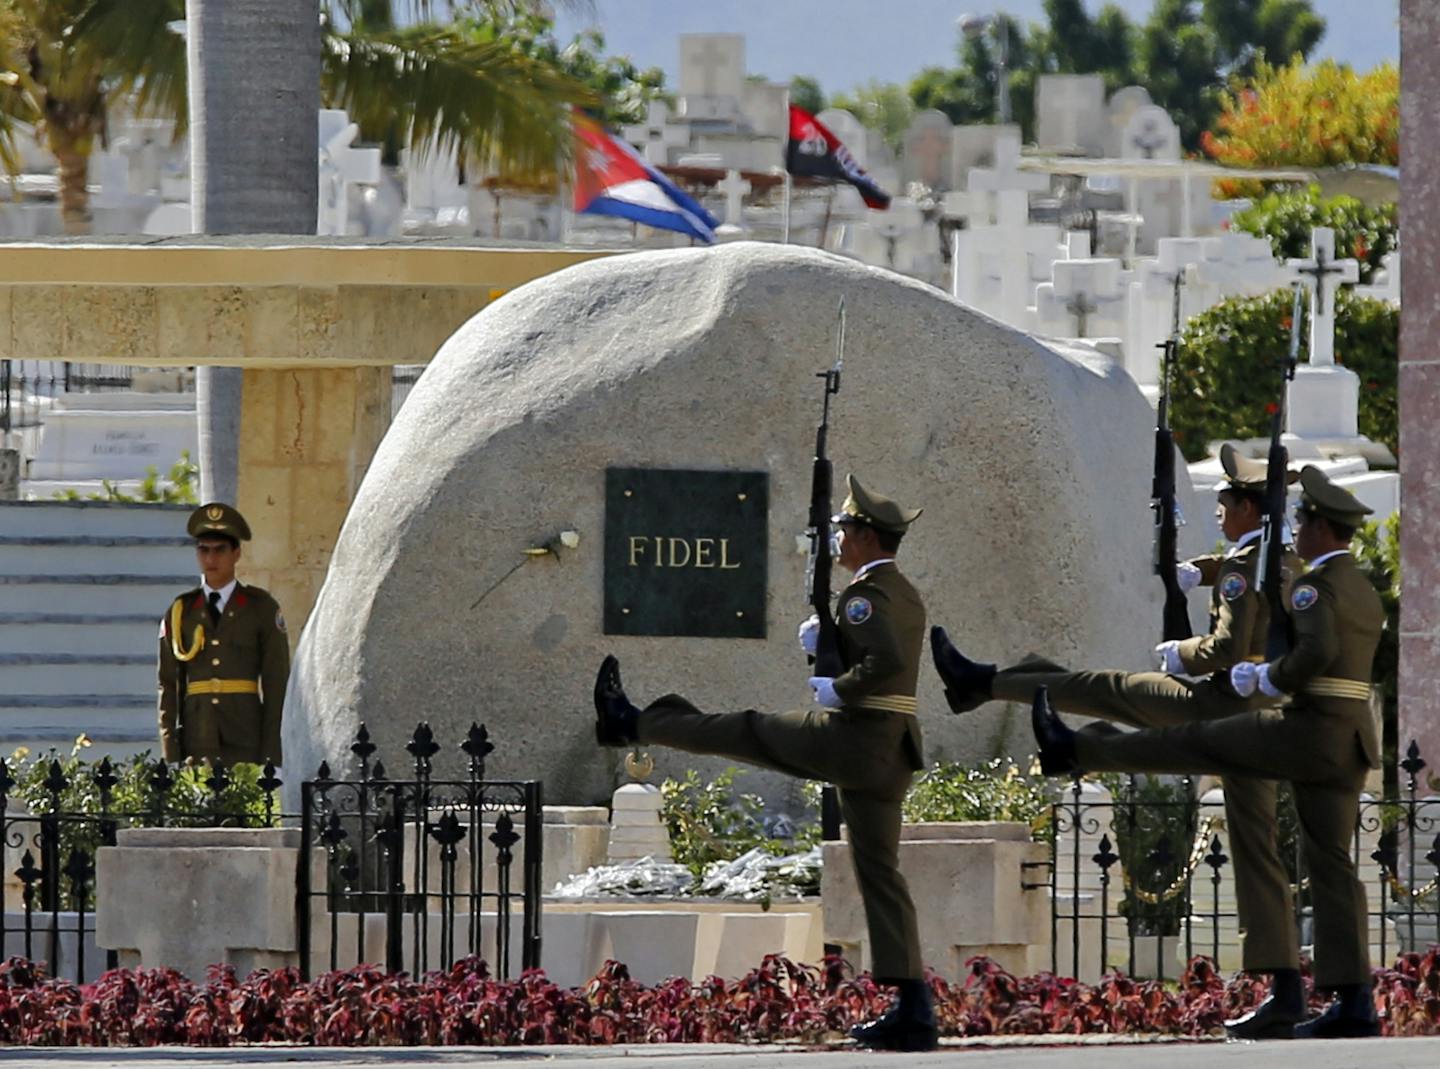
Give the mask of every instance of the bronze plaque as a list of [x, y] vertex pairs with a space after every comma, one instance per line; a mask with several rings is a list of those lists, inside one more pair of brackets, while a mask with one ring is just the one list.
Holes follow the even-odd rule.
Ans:
[[611, 468], [606, 471], [604, 630], [606, 634], [764, 639], [767, 578], [768, 514], [768, 473], [762, 472], [708, 471], [667, 469]]

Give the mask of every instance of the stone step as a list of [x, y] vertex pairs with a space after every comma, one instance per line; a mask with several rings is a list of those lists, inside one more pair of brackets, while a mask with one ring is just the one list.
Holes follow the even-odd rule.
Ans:
[[120, 574], [100, 575], [7, 574], [0, 574], [0, 601], [8, 612], [82, 613], [98, 615], [135, 615], [153, 613], [157, 622], [177, 593], [198, 584], [195, 574], [155, 575]]
[[113, 536], [97, 535], [0, 535], [0, 574], [74, 574], [115, 573], [173, 575], [194, 563], [193, 540], [183, 536], [124, 535]]
[[10, 612], [0, 613], [0, 651], [7, 653], [47, 653], [54, 652], [110, 654], [145, 654], [154, 659], [162, 609], [150, 614], [109, 615], [78, 613], [32, 613]]
[[100, 693], [147, 695], [152, 701], [156, 685], [156, 658], [154, 653], [135, 655], [105, 655], [81, 653], [0, 653], [0, 694], [53, 695], [80, 695]]
[[146, 750], [159, 752], [156, 703], [153, 688], [148, 696], [100, 694], [76, 695], [32, 695], [0, 693], [0, 757], [9, 757], [19, 747], [25, 747], [34, 755], [53, 748], [63, 757], [71, 750], [78, 736], [84, 735], [92, 744], [84, 750], [87, 759], [97, 760], [106, 755], [116, 760]]
[[139, 504], [80, 501], [39, 501], [0, 502], [0, 535], [16, 537], [92, 535], [97, 536], [179, 536], [184, 534], [186, 520], [193, 507], [186, 505]]

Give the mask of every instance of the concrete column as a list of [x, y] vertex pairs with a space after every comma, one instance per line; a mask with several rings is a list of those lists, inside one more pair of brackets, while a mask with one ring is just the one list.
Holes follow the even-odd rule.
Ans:
[[243, 579], [267, 589], [277, 598], [286, 617], [293, 646], [313, 606], [348, 508], [390, 420], [391, 368], [361, 367], [269, 370], [246, 369], [244, 379], [237, 506], [250, 523], [255, 539], [246, 546], [241, 571]]
[[1405, 163], [1401, 176], [1400, 222], [1404, 233], [1406, 261], [1422, 266], [1403, 275], [1399, 372], [1402, 520], [1402, 601], [1399, 691], [1399, 744], [1402, 752], [1413, 737], [1433, 769], [1440, 768], [1440, 349], [1440, 280], [1423, 266], [1440, 260], [1440, 217], [1434, 208], [1440, 195], [1440, 146], [1430, 134], [1440, 123], [1440, 7], [1431, 0], [1403, 0], [1401, 7], [1401, 125]]

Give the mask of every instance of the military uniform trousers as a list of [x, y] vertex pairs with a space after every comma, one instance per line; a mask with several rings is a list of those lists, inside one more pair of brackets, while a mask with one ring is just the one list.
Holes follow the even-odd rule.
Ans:
[[1370, 982], [1366, 893], [1357, 877], [1352, 854], [1359, 798], [1370, 764], [1357, 732], [1370, 713], [1366, 702], [1328, 700], [1321, 706], [1304, 696], [1291, 705], [1168, 727], [1104, 735], [1081, 731], [1076, 738], [1076, 756], [1082, 770], [1226, 776], [1227, 785], [1235, 776], [1290, 780], [1293, 788], [1314, 909], [1315, 985], [1325, 988]]
[[[1223, 685], [1208, 678], [1195, 681], [1158, 672], [1130, 673], [1115, 671], [1068, 672], [1047, 662], [1031, 660], [997, 673], [991, 690], [996, 699], [1029, 703], [1039, 685], [1047, 687], [1050, 703], [1059, 711], [1095, 717], [1139, 728], [1173, 727], [1197, 720], [1212, 720], [1260, 708], [1259, 699], [1241, 699]], [[1294, 967], [1299, 950], [1290, 877], [1281, 859], [1277, 818], [1277, 781], [1245, 775], [1227, 775], [1221, 779], [1225, 798], [1227, 837], [1233, 863], [1243, 968], [1250, 973]]]
[[923, 973], [915, 908], [899, 866], [901, 806], [913, 774], [904, 714], [864, 709], [827, 710], [818, 708], [770, 715], [752, 710], [719, 714], [705, 714], [679, 695], [665, 695], [642, 711], [636, 721], [639, 740], [698, 754], [729, 757], [803, 778], [836, 784], [869, 933], [872, 974], [882, 980], [921, 979]]

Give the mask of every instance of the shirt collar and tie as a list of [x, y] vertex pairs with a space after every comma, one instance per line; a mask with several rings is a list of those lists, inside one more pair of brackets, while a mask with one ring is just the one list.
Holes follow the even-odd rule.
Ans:
[[[1225, 555], [1227, 559], [1237, 554], [1246, 546], [1252, 542], [1257, 540], [1262, 536], [1263, 528], [1255, 528], [1241, 536], [1227, 551]], [[1293, 536], [1288, 523], [1282, 525], [1282, 542], [1288, 548], [1293, 544]]]
[[216, 618], [223, 612], [238, 584], [238, 580], [233, 579], [221, 588], [211, 588], [202, 576], [201, 588], [208, 608], [212, 609]]

